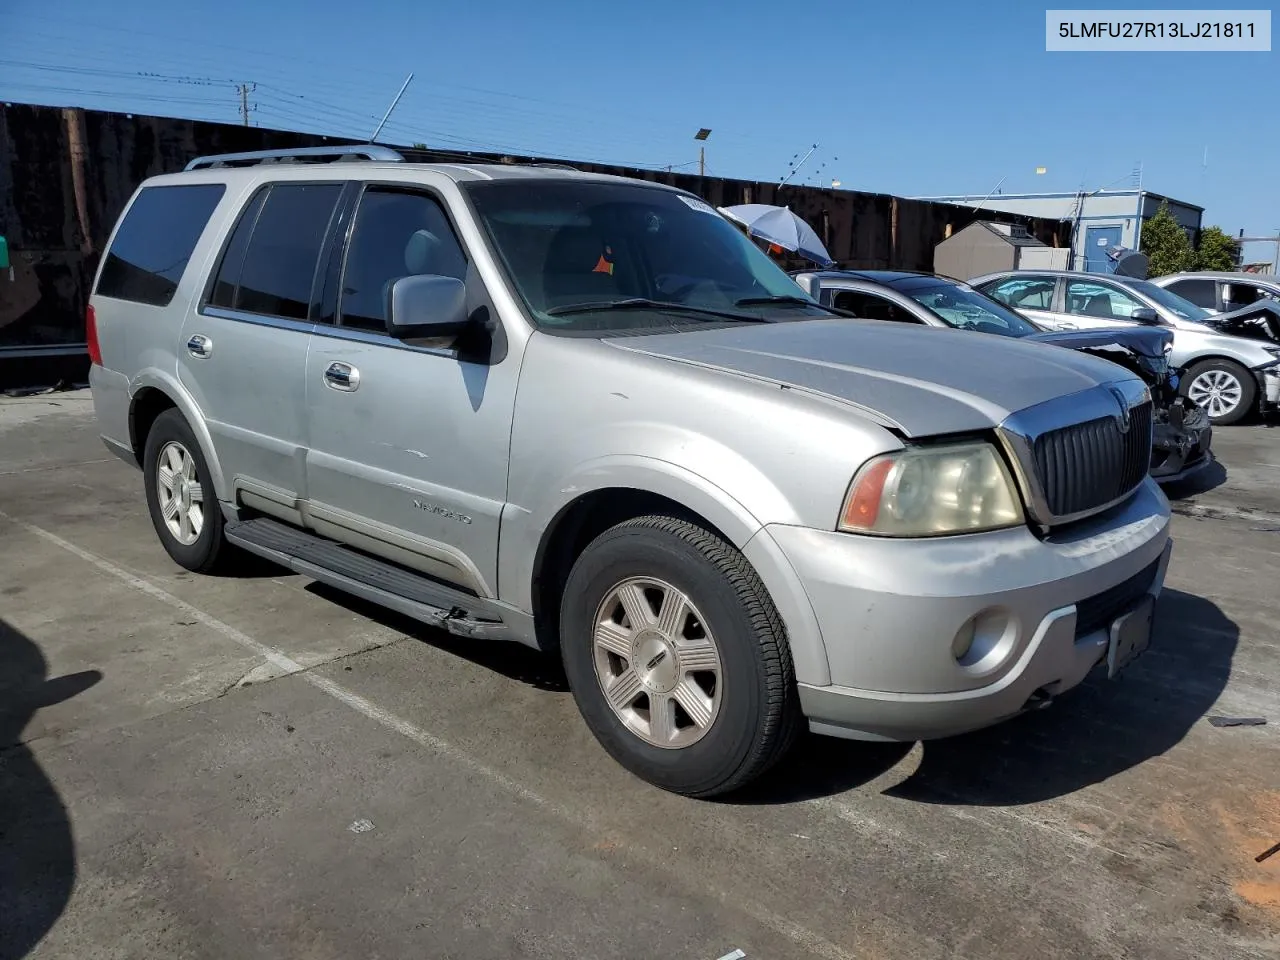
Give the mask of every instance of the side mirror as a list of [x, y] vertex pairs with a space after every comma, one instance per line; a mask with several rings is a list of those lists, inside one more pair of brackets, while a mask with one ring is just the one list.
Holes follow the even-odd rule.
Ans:
[[390, 336], [402, 340], [426, 339], [445, 337], [461, 332], [467, 326], [466, 289], [464, 282], [456, 278], [437, 275], [416, 275], [401, 278], [392, 285], [390, 310], [387, 322], [387, 331]]
[[1138, 323], [1152, 325], [1158, 323], [1158, 316], [1154, 309], [1142, 307], [1134, 309], [1130, 315], [1130, 319]]
[[793, 276], [793, 279], [801, 288], [808, 295], [815, 300], [819, 300], [821, 293], [821, 285], [819, 280], [816, 276], [806, 273], [801, 273]]

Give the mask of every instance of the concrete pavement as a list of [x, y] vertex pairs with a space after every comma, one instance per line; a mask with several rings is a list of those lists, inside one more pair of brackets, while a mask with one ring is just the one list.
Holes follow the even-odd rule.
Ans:
[[[522, 648], [450, 638], [262, 564], [229, 578], [192, 577], [175, 567], [159, 547], [144, 510], [140, 474], [109, 457], [96, 438], [87, 392], [0, 401], [0, 957], [718, 958], [738, 947], [750, 958], [1280, 957], [1280, 855], [1259, 865], [1253, 858], [1280, 839], [1280, 596], [1274, 588], [1280, 501], [1270, 480], [1280, 468], [1280, 435], [1261, 426], [1218, 430], [1215, 443], [1226, 469], [1185, 492], [1155, 645], [1117, 682], [1092, 681], [1048, 710], [982, 733], [921, 746], [864, 745], [812, 738], [759, 788], [725, 803], [688, 801], [645, 786], [613, 764], [584, 729], [556, 664]], [[1211, 728], [1207, 713], [1270, 717], [1264, 727]]]

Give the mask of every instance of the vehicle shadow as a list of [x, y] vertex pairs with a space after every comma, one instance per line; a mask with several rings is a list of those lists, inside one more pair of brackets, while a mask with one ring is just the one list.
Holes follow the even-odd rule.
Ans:
[[[238, 548], [233, 548], [234, 558], [224, 566], [217, 570], [212, 574], [220, 578], [235, 580], [269, 579], [298, 576], [291, 569], [260, 556]], [[195, 576], [185, 572], [178, 576]]]
[[[924, 743], [922, 759], [914, 772], [884, 792], [888, 795], [925, 803], [1000, 806], [1014, 806], [1054, 799], [1107, 779], [1162, 754], [1179, 743], [1212, 706], [1226, 686], [1239, 636], [1238, 627], [1211, 601], [1167, 588], [1159, 601], [1152, 647], [1114, 681], [1096, 673], [1048, 708], [972, 734]], [[777, 804], [831, 795], [858, 786], [891, 769], [909, 751], [909, 745], [863, 744], [809, 737], [798, 751], [759, 785], [733, 798], [732, 802]]]
[[566, 693], [569, 688], [560, 660], [519, 643], [496, 640], [476, 640], [459, 637], [313, 580], [304, 588], [309, 592], [361, 616], [486, 669], [547, 692]]
[[78, 695], [101, 680], [99, 671], [89, 671], [48, 679], [46, 662], [36, 643], [0, 619], [0, 960], [16, 960], [27, 955], [58, 921], [70, 897], [76, 875], [75, 849], [68, 812], [58, 793], [28, 747], [21, 743], [22, 733], [36, 711]]

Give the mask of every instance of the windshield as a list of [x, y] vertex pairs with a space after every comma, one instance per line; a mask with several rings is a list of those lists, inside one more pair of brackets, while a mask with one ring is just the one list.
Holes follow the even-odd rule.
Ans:
[[944, 283], [937, 285], [904, 290], [907, 295], [933, 313], [950, 326], [1007, 336], [1022, 337], [1041, 332], [1040, 328], [1026, 318], [976, 290]]
[[1208, 311], [1194, 304], [1169, 290], [1144, 280], [1126, 281], [1127, 285], [1148, 299], [1157, 303], [1181, 319], [1196, 322], [1203, 322], [1211, 315]]
[[463, 185], [507, 273], [540, 328], [602, 332], [747, 321], [800, 319], [832, 315], [811, 298], [742, 233], [704, 201], [671, 191], [639, 184], [565, 180], [472, 181]]

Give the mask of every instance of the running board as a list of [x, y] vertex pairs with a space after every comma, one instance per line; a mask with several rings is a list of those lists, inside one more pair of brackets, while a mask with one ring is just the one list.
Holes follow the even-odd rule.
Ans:
[[230, 522], [224, 527], [227, 540], [240, 548], [325, 584], [460, 636], [509, 640], [509, 628], [490, 602], [388, 562], [374, 558], [338, 543], [269, 518], [255, 518], [250, 520]]

